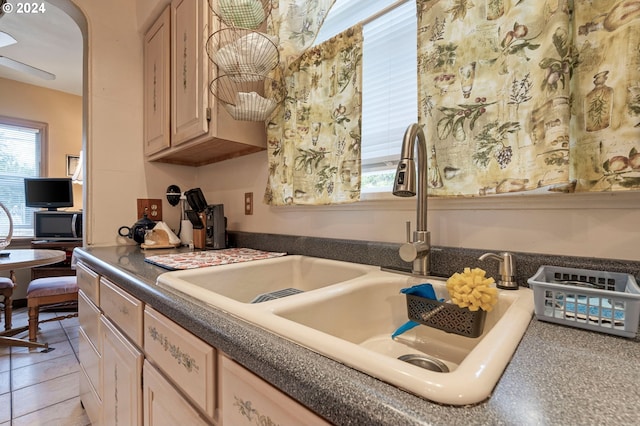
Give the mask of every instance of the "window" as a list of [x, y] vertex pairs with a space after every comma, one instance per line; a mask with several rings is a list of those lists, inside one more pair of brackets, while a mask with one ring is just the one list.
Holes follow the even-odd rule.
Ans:
[[328, 15], [316, 40], [317, 44], [360, 22], [364, 22], [362, 147], [362, 192], [391, 192], [397, 162], [399, 158], [402, 139], [408, 125], [417, 121], [417, 23], [415, 2], [411, 0], [337, 0]]
[[43, 161], [46, 144], [47, 125], [43, 123], [5, 117], [0, 116], [0, 200], [11, 213], [14, 224], [14, 237], [30, 237], [34, 236], [33, 223], [33, 209], [25, 207], [24, 188], [24, 178], [43, 176], [46, 172]]

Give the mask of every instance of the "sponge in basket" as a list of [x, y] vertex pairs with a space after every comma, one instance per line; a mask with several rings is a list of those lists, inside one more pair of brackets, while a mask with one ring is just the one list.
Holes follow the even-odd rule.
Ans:
[[491, 311], [497, 302], [498, 292], [496, 288], [492, 286], [495, 282], [493, 278], [485, 276], [486, 272], [479, 268], [465, 268], [463, 273], [456, 273], [447, 280], [446, 286], [451, 298], [452, 303], [462, 308], [467, 308], [471, 311], [477, 311], [481, 309], [485, 311]]

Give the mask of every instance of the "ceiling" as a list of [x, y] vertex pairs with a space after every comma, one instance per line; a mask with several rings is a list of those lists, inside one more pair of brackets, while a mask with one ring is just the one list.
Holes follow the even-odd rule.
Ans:
[[64, 12], [47, 1], [34, 3], [44, 5], [41, 13], [17, 13], [16, 5], [25, 3], [8, 0], [1, 8], [6, 12], [0, 16], [0, 31], [7, 33], [15, 39], [17, 43], [0, 48], [0, 55], [23, 63], [55, 75], [55, 79], [49, 80], [34, 76], [0, 65], [0, 77], [81, 96], [83, 81], [83, 46], [82, 35], [76, 23]]

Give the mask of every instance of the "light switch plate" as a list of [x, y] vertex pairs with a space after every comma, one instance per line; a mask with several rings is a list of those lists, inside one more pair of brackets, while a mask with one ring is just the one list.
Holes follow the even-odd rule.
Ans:
[[138, 219], [142, 218], [146, 207], [147, 217], [154, 221], [162, 221], [162, 199], [137, 199], [137, 207]]

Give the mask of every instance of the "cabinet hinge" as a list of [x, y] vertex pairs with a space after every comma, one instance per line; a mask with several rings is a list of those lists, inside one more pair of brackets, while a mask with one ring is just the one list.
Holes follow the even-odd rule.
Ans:
[[206, 110], [206, 117], [207, 121], [211, 121], [211, 109], [209, 106]]

